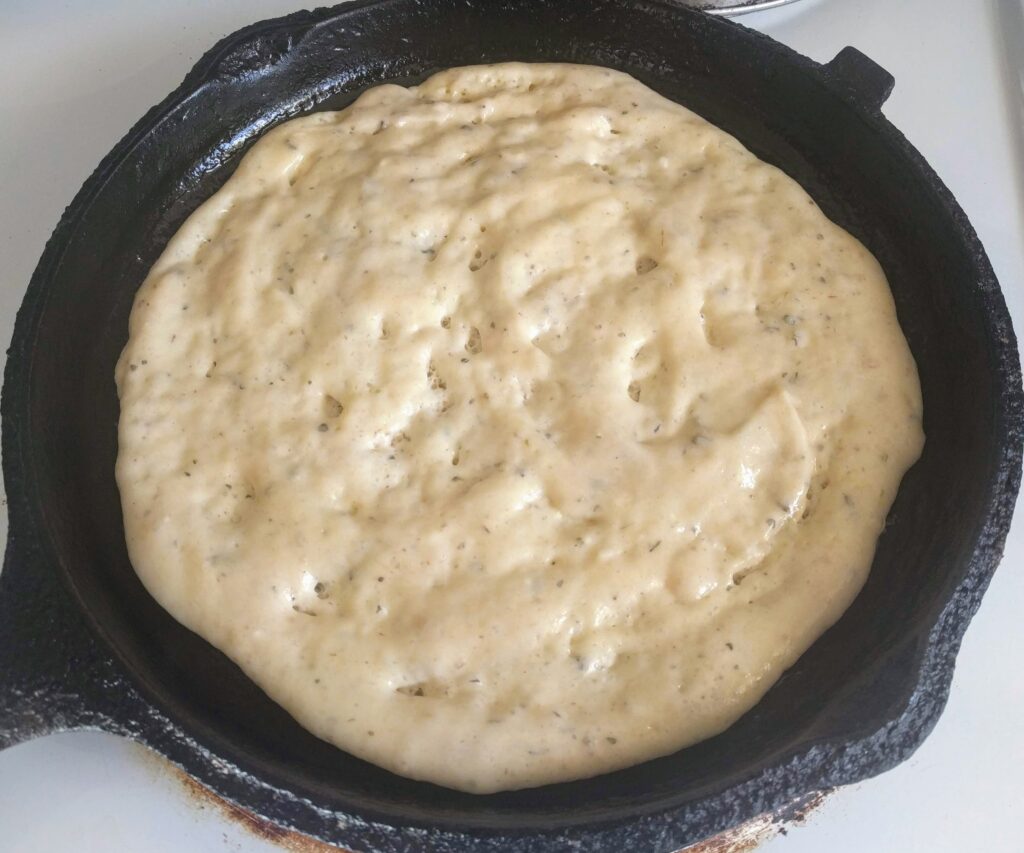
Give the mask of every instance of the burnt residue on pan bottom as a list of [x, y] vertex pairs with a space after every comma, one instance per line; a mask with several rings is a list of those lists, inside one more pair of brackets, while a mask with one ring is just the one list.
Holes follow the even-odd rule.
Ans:
[[[260, 839], [270, 842], [291, 853], [356, 853], [326, 843], [292, 830], [285, 829], [219, 796], [172, 764], [161, 761], [182, 786], [189, 800], [201, 810], [212, 806], [227, 818], [235, 822]], [[813, 793], [802, 797], [777, 813], [761, 815], [719, 835], [688, 847], [676, 853], [749, 853], [765, 842], [806, 821], [810, 814], [821, 806], [831, 791]]]
[[[189, 804], [198, 810], [203, 811], [212, 808], [257, 838], [275, 845], [287, 853], [352, 853], [356, 852], [323, 842], [312, 837], [280, 826], [218, 795], [156, 752], [139, 744], [133, 744], [135, 754], [156, 778], [168, 778], [179, 785]], [[709, 853], [729, 853], [725, 851], [713, 850]]]
[[765, 842], [781, 834], [786, 835], [789, 828], [798, 826], [805, 822], [812, 812], [819, 808], [833, 791], [832, 790], [805, 795], [775, 813], [761, 815], [705, 841], [692, 845], [676, 853], [749, 853]]
[[273, 843], [289, 853], [354, 853], [318, 840], [306, 835], [280, 827], [255, 814], [219, 796], [173, 765], [167, 765], [172, 776], [177, 778], [189, 800], [201, 810], [211, 806], [217, 809], [226, 817], [235, 822], [260, 839]]

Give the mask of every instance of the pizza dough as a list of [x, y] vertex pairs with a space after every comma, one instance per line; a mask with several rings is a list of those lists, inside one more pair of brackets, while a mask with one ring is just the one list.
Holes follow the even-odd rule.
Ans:
[[147, 590], [177, 619], [221, 649], [304, 726], [325, 740], [397, 773], [468, 791], [489, 792], [590, 776], [677, 750], [729, 727], [843, 611], [862, 586], [900, 478], [923, 448], [921, 387], [882, 270], [866, 248], [830, 221], [795, 182], [698, 116], [618, 72], [586, 66], [508, 64], [446, 70], [414, 88], [375, 87], [346, 110], [290, 120], [258, 140], [226, 185], [186, 221], [139, 289], [116, 378], [121, 404], [117, 469], [130, 557]]

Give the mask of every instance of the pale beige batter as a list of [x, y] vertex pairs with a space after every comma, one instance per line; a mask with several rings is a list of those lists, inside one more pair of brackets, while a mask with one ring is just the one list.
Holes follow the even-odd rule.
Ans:
[[122, 409], [117, 469], [130, 556], [146, 587], [175, 617], [231, 656], [266, 692], [318, 736], [399, 774], [484, 793], [588, 776], [663, 755], [719, 732], [743, 714], [848, 605], [861, 587], [900, 478], [922, 449], [920, 388], [881, 268], [860, 243], [828, 220], [799, 186], [718, 129], [623, 74], [595, 67], [509, 64], [448, 70], [415, 88], [373, 88], [348, 109], [289, 121], [259, 140], [227, 184], [185, 222], [138, 293], [117, 378]]

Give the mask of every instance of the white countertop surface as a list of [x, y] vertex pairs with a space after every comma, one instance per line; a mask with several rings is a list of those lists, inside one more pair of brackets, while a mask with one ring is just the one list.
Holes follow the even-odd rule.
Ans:
[[[216, 39], [247, 23], [295, 10], [297, 0], [5, 0], [0, 6], [0, 253], [0, 339], [9, 340], [14, 316], [42, 248], [63, 210], [98, 161], [148, 108], [163, 98]], [[921, 151], [954, 192], [981, 236], [1003, 288], [1019, 334], [1024, 326], [1024, 0], [807, 0], [742, 19], [817, 60], [825, 61], [848, 43], [859, 48], [894, 74], [898, 84], [884, 111]], [[764, 844], [763, 853], [954, 853], [1023, 853], [1024, 833], [1016, 822], [1024, 799], [1024, 678], [1018, 655], [1024, 652], [1024, 523], [1019, 517], [1007, 543], [1005, 558], [963, 643], [948, 707], [931, 737], [909, 761], [883, 776], [833, 793], [802, 825]], [[269, 853], [281, 850], [193, 797], [163, 761], [112, 735], [73, 733], [40, 739], [0, 753], [0, 853], [115, 851], [162, 853], [169, 851]]]

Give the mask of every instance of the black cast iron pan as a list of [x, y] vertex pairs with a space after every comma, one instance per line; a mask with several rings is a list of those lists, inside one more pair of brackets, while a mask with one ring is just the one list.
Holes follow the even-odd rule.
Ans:
[[[893, 78], [849, 47], [824, 67], [742, 27], [659, 0], [376, 0], [259, 23], [227, 38], [206, 54], [178, 89], [140, 121], [100, 165], [64, 214], [39, 263], [18, 316], [3, 389], [3, 467], [10, 504], [10, 535], [0, 589], [0, 744], [58, 730], [98, 728], [132, 737], [162, 753], [220, 794], [283, 825], [359, 850], [675, 850], [812, 791], [877, 775], [907, 757], [931, 730], [944, 704], [959, 642], [1000, 557], [1021, 475], [1022, 399], [1018, 351], [1005, 304], [982, 248], [961, 210], [928, 165], [879, 112]], [[220, 654], [161, 610], [142, 588], [127, 559], [114, 477], [117, 407], [113, 376], [135, 290], [173, 232], [193, 208], [224, 182], [248, 145], [268, 126], [305, 111], [340, 107], [373, 83], [415, 81], [442, 67], [508, 59], [589, 62], [620, 68], [718, 124], [802, 183], [832, 218], [860, 238], [882, 262], [892, 284], [900, 319], [919, 366], [925, 402], [926, 450], [903, 482], [865, 590], [844, 617], [794, 666], [751, 713], [722, 735], [677, 754], [595, 779], [500, 795], [473, 796], [399, 778], [328, 746], [303, 730]]]

